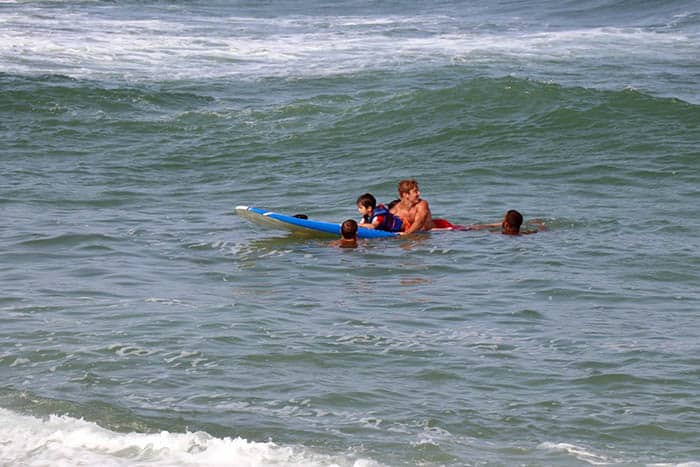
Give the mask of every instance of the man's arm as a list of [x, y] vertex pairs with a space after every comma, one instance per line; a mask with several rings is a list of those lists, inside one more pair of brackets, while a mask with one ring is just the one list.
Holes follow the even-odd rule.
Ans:
[[467, 226], [468, 231], [469, 230], [482, 230], [486, 229], [499, 228], [502, 226], [502, 222], [497, 222], [499, 223], [481, 224], [475, 224]]
[[545, 221], [544, 221], [540, 219], [531, 219], [526, 223], [533, 226], [539, 231], [543, 230], [547, 229]]
[[379, 229], [380, 225], [382, 224], [384, 220], [384, 216], [382, 215], [377, 215], [372, 218], [372, 222], [365, 222], [364, 219], [358, 224], [361, 228], [362, 227], [370, 229]]

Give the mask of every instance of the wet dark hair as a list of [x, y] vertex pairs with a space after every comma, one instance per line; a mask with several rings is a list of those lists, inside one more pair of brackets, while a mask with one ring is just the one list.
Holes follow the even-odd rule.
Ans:
[[308, 216], [304, 214], [295, 214], [293, 217], [301, 219], [308, 219]]
[[342, 238], [347, 239], [351, 239], [355, 238], [358, 229], [358, 225], [356, 221], [352, 219], [346, 219], [341, 225], [341, 234]]
[[386, 205], [386, 208], [389, 210], [391, 210], [394, 206], [400, 202], [400, 199], [396, 199], [394, 200], [393, 200]]
[[370, 207], [373, 209], [375, 208], [377, 204], [376, 199], [373, 195], [369, 193], [365, 193], [357, 198], [356, 205], [364, 207]]
[[523, 222], [523, 215], [516, 210], [509, 210], [506, 214], [505, 219], [512, 228], [518, 231]]

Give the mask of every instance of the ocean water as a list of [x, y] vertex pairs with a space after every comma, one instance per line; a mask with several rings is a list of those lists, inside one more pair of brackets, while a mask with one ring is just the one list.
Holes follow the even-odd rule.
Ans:
[[[340, 1], [0, 1], [0, 465], [305, 466], [599, 465], [700, 466], [700, 32], [700, 4], [695, 1], [630, 2], [613, 0], [492, 2]], [[252, 225], [233, 213], [240, 203], [334, 222], [357, 216], [354, 199], [368, 190], [384, 202], [394, 199], [401, 178], [416, 178], [435, 215], [462, 224], [498, 221], [509, 208], [546, 221], [547, 231], [518, 238], [481, 231], [436, 233], [364, 242], [354, 250], [333, 248], [327, 239], [297, 237]]]

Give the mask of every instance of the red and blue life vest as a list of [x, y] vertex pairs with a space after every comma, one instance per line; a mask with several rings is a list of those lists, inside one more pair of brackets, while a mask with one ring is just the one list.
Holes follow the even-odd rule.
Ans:
[[379, 204], [373, 210], [371, 219], [369, 221], [371, 224], [377, 217], [381, 218], [380, 224], [376, 228], [380, 230], [395, 232], [399, 232], [403, 230], [403, 221], [398, 217], [393, 215], [383, 204]]

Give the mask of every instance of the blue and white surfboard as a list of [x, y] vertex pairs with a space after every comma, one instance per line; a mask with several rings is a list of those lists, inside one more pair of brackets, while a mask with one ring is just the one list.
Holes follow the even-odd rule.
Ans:
[[[292, 216], [278, 213], [255, 207], [241, 206], [236, 206], [235, 210], [236, 214], [258, 225], [299, 234], [310, 236], [322, 234], [336, 237], [340, 237], [340, 223], [335, 223], [320, 221], [309, 219], [302, 219]], [[360, 227], [358, 230], [358, 238], [375, 238], [398, 237], [397, 233]]]

